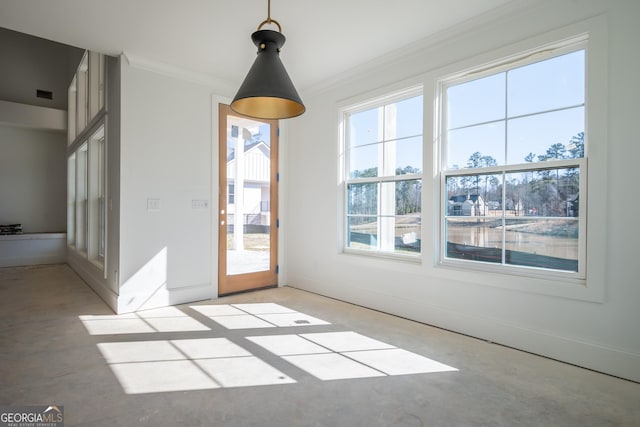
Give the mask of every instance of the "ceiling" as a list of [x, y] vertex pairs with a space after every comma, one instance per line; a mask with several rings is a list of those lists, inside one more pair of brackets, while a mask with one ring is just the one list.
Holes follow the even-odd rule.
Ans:
[[[219, 79], [235, 86], [240, 84], [254, 59], [256, 50], [249, 36], [267, 16], [267, 0], [31, 0], [27, 1], [0, 0], [0, 26], [66, 44], [113, 55], [123, 53], [142, 60], [166, 64]], [[366, 62], [506, 4], [513, 0], [272, 0], [270, 17], [280, 22], [287, 41], [282, 50], [281, 57], [295, 84], [303, 90]]]

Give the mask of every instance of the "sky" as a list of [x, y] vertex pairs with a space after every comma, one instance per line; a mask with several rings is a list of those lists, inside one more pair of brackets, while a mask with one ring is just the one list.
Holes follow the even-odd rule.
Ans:
[[[477, 151], [484, 155], [489, 155], [496, 159], [498, 165], [524, 163], [524, 158], [530, 153], [537, 155], [544, 154], [549, 146], [559, 142], [566, 146], [574, 135], [585, 131], [584, 107], [585, 97], [585, 50], [580, 50], [542, 61], [449, 87], [446, 94], [447, 104], [446, 112], [448, 145], [446, 164], [448, 168], [465, 167], [470, 156]], [[412, 166], [422, 169], [422, 141], [423, 97], [419, 96], [395, 104], [398, 118], [395, 135], [385, 135], [387, 139], [419, 135], [415, 138], [399, 140], [397, 144], [396, 167]], [[378, 110], [373, 109], [351, 115], [349, 142], [353, 148], [350, 153], [350, 170], [362, 170], [377, 166], [378, 146], [375, 142], [381, 141]]]

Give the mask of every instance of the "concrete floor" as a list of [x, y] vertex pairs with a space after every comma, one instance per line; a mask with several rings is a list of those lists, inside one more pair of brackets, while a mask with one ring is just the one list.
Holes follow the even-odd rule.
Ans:
[[[116, 317], [67, 265], [0, 269], [0, 405], [64, 405], [65, 426], [384, 426], [640, 426], [640, 384], [634, 383], [301, 291], [285, 287], [179, 306], [175, 312], [143, 312], [133, 317]], [[417, 362], [431, 359], [458, 370], [438, 370], [434, 372], [384, 375], [384, 366], [371, 375], [353, 379], [325, 379], [246, 338], [296, 334], [301, 337], [331, 336], [325, 332], [353, 332], [412, 354]], [[234, 361], [253, 361], [264, 367], [255, 376], [239, 373], [227, 383], [224, 371], [208, 375], [205, 368], [197, 372], [204, 385], [190, 382], [189, 374], [176, 371], [182, 381], [175, 391], [145, 392], [144, 386], [166, 387], [163, 370], [145, 377], [144, 347], [155, 361], [172, 358], [159, 347], [168, 343], [221, 342], [247, 353]], [[214, 304], [275, 303], [329, 323], [247, 329], [227, 329], [208, 315]], [[152, 366], [196, 366], [189, 353], [178, 361], [160, 362]], [[270, 371], [277, 372], [271, 385], [251, 385], [251, 381]], [[330, 373], [339, 371], [338, 364], [327, 363], [322, 367]], [[151, 330], [125, 329], [135, 321]], [[122, 356], [140, 364], [117, 364]], [[124, 354], [104, 353], [117, 348], [125, 348]], [[337, 376], [349, 377], [354, 371], [348, 370]], [[208, 359], [215, 364], [222, 359]]]

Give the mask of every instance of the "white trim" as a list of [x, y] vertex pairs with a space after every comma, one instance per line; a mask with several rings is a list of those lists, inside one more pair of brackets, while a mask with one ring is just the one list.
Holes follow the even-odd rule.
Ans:
[[54, 232], [52, 233], [26, 233], [20, 234], [0, 235], [0, 241], [23, 240], [30, 240], [53, 239], [66, 239], [66, 233], [60, 233]]
[[[425, 74], [424, 82], [433, 82], [433, 86], [425, 85], [425, 98], [434, 98], [434, 107], [425, 128], [432, 124], [433, 144], [433, 158], [425, 152], [425, 170], [431, 165], [433, 172], [432, 185], [424, 185], [424, 201], [433, 200], [432, 208], [436, 213], [431, 219], [434, 228], [433, 243], [434, 253], [428, 254], [428, 244], [422, 244], [425, 259], [430, 258], [433, 264], [432, 274], [444, 279], [534, 293], [595, 302], [604, 302], [606, 285], [606, 251], [607, 231], [601, 225], [607, 223], [606, 191], [607, 187], [607, 86], [601, 83], [608, 81], [607, 70], [608, 41], [607, 16], [598, 16], [463, 60]], [[462, 74], [460, 70], [469, 70], [484, 64], [499, 63], [506, 58], [512, 58], [523, 52], [529, 52], [541, 46], [556, 45], [564, 40], [577, 40], [588, 34], [588, 48], [586, 58], [586, 127], [585, 132], [589, 171], [586, 184], [590, 195], [587, 201], [588, 223], [588, 238], [587, 247], [579, 250], [586, 252], [586, 279], [576, 287], [576, 282], [555, 277], [530, 277], [486, 271], [480, 275], [476, 269], [455, 269], [439, 264], [440, 244], [442, 201], [439, 170], [440, 161], [441, 123], [442, 99], [440, 81]], [[423, 211], [423, 243], [427, 240], [429, 211]], [[555, 161], [548, 166], [556, 166]], [[580, 191], [587, 194], [581, 186]]]
[[[404, 86], [402, 89], [394, 89], [390, 88], [380, 89], [371, 93], [371, 97], [366, 95], [364, 100], [353, 99], [350, 104], [349, 101], [343, 101], [344, 105], [340, 109], [342, 114], [347, 114], [352, 115], [364, 111], [407, 99], [417, 96], [422, 95], [424, 85], [421, 83]], [[379, 91], [381, 93], [376, 95]]]
[[67, 111], [57, 109], [0, 100], [0, 125], [9, 126], [65, 132], [67, 129]]
[[0, 267], [6, 267], [45, 264], [56, 264], [66, 262], [66, 233], [24, 233], [26, 234], [6, 235], [0, 235]]
[[557, 335], [550, 331], [532, 329], [486, 315], [480, 316], [429, 303], [428, 298], [415, 299], [403, 298], [397, 294], [375, 293], [364, 284], [351, 286], [342, 286], [324, 281], [319, 282], [313, 277], [296, 276], [291, 278], [296, 287], [323, 295], [424, 323], [449, 330], [457, 331], [475, 337], [482, 337], [488, 344], [497, 343], [537, 354], [543, 356], [635, 381], [640, 381], [640, 354], [622, 349], [608, 347], [593, 342], [581, 341], [575, 338]]
[[578, 35], [544, 44], [510, 55], [459, 71], [439, 79], [442, 82], [446, 82], [447, 87], [481, 78], [535, 63], [587, 48], [588, 38], [588, 33], [580, 33]]
[[67, 262], [70, 266], [78, 275], [86, 283], [98, 294], [113, 311], [117, 313], [117, 308], [118, 294], [111, 289], [103, 278], [104, 272], [92, 263], [83, 258], [76, 252], [70, 249], [67, 254]]
[[210, 284], [212, 291], [212, 298], [217, 298], [219, 286], [218, 280], [219, 262], [219, 224], [218, 226], [220, 208], [219, 201], [220, 201], [219, 156], [219, 104], [224, 104], [229, 105], [232, 99], [230, 98], [217, 95], [212, 95], [211, 102], [211, 127], [211, 174], [210, 178], [211, 186], [211, 193], [210, 197], [212, 210], [211, 221], [211, 253]]
[[177, 66], [160, 62], [138, 55], [126, 52], [122, 52], [120, 56], [130, 67], [136, 68], [179, 80], [214, 88], [218, 91], [224, 93], [231, 93], [234, 87], [232, 82], [225, 81], [207, 74], [188, 70]]
[[175, 288], [169, 288], [165, 283], [150, 295], [145, 292], [138, 293], [134, 292], [130, 293], [125, 292], [117, 295], [117, 314], [129, 313], [137, 311], [170, 306], [210, 299], [216, 297], [212, 289], [211, 283], [202, 284]]
[[[349, 126], [349, 118], [354, 114], [369, 110], [383, 108], [388, 105], [410, 99], [415, 97], [422, 96], [424, 106], [424, 85], [414, 83], [398, 89], [380, 89], [370, 94], [365, 98], [351, 99], [351, 102], [343, 101], [339, 111], [339, 168], [340, 174], [338, 178], [339, 186], [339, 192], [342, 196], [339, 205], [341, 210], [339, 219], [340, 229], [338, 239], [340, 243], [339, 252], [369, 256], [375, 256], [388, 259], [409, 260], [421, 263], [421, 251], [416, 254], [406, 254], [399, 252], [384, 250], [380, 246], [382, 231], [382, 225], [380, 221], [377, 222], [377, 246], [375, 250], [361, 250], [347, 246], [349, 232], [348, 218], [360, 216], [374, 216], [379, 219], [386, 217], [395, 218], [395, 215], [383, 214], [379, 211], [374, 215], [357, 214], [353, 215], [348, 215], [348, 184], [364, 184], [368, 183], [379, 184], [407, 181], [420, 180], [423, 186], [423, 173], [417, 174], [395, 175], [381, 175], [376, 177], [358, 178], [352, 178], [348, 176], [350, 169], [350, 155], [349, 138], [347, 134]], [[386, 129], [381, 136], [381, 140], [368, 144], [364, 144], [357, 147], [372, 146], [383, 147], [386, 141], [390, 141], [385, 135]], [[422, 134], [396, 139], [401, 140], [422, 137], [424, 147], [424, 122], [423, 120]], [[422, 213], [423, 206], [421, 204], [420, 223], [421, 230], [423, 228]], [[383, 122], [381, 126], [387, 126]], [[380, 203], [380, 195], [377, 202]]]

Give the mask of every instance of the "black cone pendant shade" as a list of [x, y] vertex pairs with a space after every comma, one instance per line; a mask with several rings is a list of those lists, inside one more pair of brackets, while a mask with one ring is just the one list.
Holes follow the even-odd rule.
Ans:
[[231, 109], [238, 113], [255, 118], [270, 119], [284, 119], [299, 116], [305, 112], [305, 107], [279, 57], [280, 48], [284, 45], [286, 38], [281, 32], [260, 29], [251, 35], [253, 43], [258, 47], [257, 57], [230, 105]]

